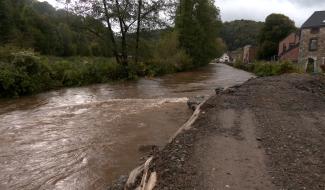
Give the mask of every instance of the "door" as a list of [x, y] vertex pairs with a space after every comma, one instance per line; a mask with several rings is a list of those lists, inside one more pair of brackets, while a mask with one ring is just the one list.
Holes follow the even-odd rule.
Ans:
[[315, 59], [312, 58], [308, 58], [308, 60], [306, 70], [307, 73], [314, 73], [315, 71]]

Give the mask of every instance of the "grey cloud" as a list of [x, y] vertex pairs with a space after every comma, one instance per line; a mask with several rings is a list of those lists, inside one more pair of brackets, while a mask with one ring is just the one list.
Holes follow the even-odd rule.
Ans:
[[294, 4], [301, 6], [308, 7], [315, 7], [324, 6], [322, 7], [325, 11], [325, 0], [283, 0], [285, 1], [289, 1]]
[[220, 7], [223, 21], [229, 21], [239, 19], [247, 19], [261, 21], [265, 20], [266, 16], [272, 13], [280, 13], [284, 14], [288, 16], [295, 21], [297, 27], [300, 27], [308, 18], [315, 11], [325, 10], [325, 0], [216, 0], [216, 5]]

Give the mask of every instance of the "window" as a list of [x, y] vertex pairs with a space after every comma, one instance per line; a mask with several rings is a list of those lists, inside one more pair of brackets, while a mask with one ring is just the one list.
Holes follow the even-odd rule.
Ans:
[[309, 50], [312, 51], [317, 51], [318, 47], [318, 39], [316, 38], [312, 38], [311, 40], [310, 38], [309, 46]]
[[318, 34], [320, 32], [320, 28], [313, 28], [309, 31], [313, 34]]

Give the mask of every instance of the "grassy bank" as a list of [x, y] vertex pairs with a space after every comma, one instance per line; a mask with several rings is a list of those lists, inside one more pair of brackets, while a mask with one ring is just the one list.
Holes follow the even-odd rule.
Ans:
[[301, 70], [298, 66], [293, 64], [293, 63], [287, 61], [281, 62], [268, 62], [259, 61], [249, 64], [245, 64], [242, 62], [237, 62], [231, 65], [235, 67], [236, 68], [251, 72], [258, 76], [262, 77], [269, 76], [273, 76], [280, 75], [286, 73], [299, 73], [302, 71]]
[[136, 64], [131, 63], [127, 66], [122, 66], [116, 63], [115, 59], [99, 57], [70, 57], [66, 58], [43, 56], [29, 50], [17, 50], [9, 48], [0, 48], [0, 98], [7, 98], [16, 97], [33, 94], [52, 89], [63, 87], [79, 86], [97, 83], [103, 83], [116, 80], [129, 80], [144, 76], [156, 76], [185, 70], [190, 61], [183, 53], [178, 53], [166, 59], [154, 58], [142, 63]]

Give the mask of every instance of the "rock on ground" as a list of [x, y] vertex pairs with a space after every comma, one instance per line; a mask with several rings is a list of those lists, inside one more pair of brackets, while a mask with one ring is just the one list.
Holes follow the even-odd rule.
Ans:
[[156, 155], [152, 169], [158, 172], [158, 183], [156, 189], [168, 190], [189, 189], [233, 189], [244, 190], [259, 189], [263, 190], [284, 189], [292, 189], [325, 190], [325, 76], [316, 76], [291, 74], [281, 76], [261, 78], [251, 80], [241, 86], [222, 92], [218, 91], [217, 95], [212, 97], [203, 105], [201, 114], [191, 130], [186, 131], [181, 134]]

